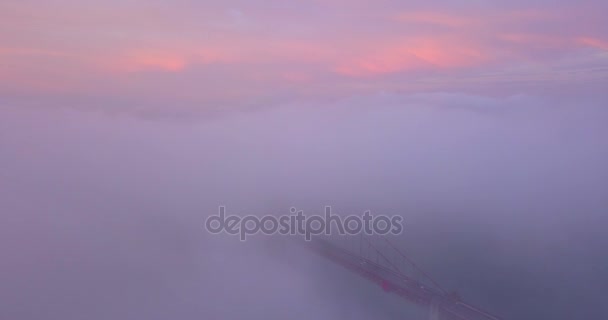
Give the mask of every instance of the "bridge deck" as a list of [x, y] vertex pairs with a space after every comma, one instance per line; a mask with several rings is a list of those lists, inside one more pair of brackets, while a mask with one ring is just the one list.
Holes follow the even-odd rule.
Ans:
[[386, 291], [400, 296], [418, 305], [429, 306], [433, 305], [437, 306], [440, 312], [440, 319], [451, 320], [499, 320], [499, 318], [450, 296], [434, 288], [428, 287], [412, 278], [365, 258], [337, 246], [326, 240], [316, 240], [311, 242], [311, 248], [320, 255], [349, 270], [379, 285]]

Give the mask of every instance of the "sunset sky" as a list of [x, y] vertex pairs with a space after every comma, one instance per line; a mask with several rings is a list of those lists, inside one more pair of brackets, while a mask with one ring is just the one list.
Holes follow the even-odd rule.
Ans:
[[404, 217], [403, 233], [390, 239], [446, 288], [458, 292], [467, 302], [510, 320], [608, 319], [608, 234], [608, 1], [604, 0], [147, 0], [0, 0], [0, 319], [5, 320], [241, 320], [360, 320], [427, 319], [427, 312], [326, 261], [288, 250], [295, 262], [266, 247], [274, 242], [260, 234], [243, 243], [232, 237], [205, 232], [204, 221], [222, 206], [235, 215], [284, 215], [291, 206], [316, 215], [326, 205], [343, 217], [366, 212]]
[[433, 1], [358, 0], [266, 1], [111, 0], [105, 1], [35, 0], [9, 1], [0, 2], [0, 91], [5, 101], [18, 104], [36, 104], [41, 98], [52, 104], [111, 109], [180, 112], [193, 112], [267, 106], [278, 102], [329, 99], [385, 92], [459, 91], [486, 94], [515, 94], [551, 91], [558, 93], [566, 87], [571, 91], [600, 90], [605, 87], [608, 76], [608, 23], [605, 17], [608, 7], [605, 1], [519, 0], [474, 1], [454, 0]]

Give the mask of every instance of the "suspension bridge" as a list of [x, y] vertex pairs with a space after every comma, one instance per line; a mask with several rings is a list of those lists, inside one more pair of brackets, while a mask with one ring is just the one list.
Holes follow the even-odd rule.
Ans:
[[337, 238], [316, 238], [306, 243], [306, 247], [323, 257], [365, 279], [378, 285], [388, 294], [396, 295], [408, 302], [428, 308], [428, 319], [433, 320], [502, 320], [502, 319], [472, 304], [465, 302], [455, 293], [450, 293], [421, 268], [400, 249], [384, 237], [372, 237], [354, 236]]

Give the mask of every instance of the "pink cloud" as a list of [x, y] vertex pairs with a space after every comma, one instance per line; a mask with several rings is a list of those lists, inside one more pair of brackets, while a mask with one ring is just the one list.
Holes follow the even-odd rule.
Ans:
[[337, 73], [350, 76], [367, 76], [427, 69], [448, 69], [476, 65], [484, 62], [489, 59], [488, 55], [476, 44], [457, 39], [451, 40], [439, 37], [435, 38], [406, 39], [400, 43], [378, 48], [371, 53], [351, 59], [335, 67]]
[[146, 70], [151, 69], [156, 69], [171, 72], [177, 72], [183, 70], [186, 66], [187, 63], [184, 58], [175, 55], [151, 54], [141, 54], [134, 57], [123, 66], [125, 71], [130, 72]]
[[592, 47], [597, 48], [608, 51], [608, 41], [604, 41], [600, 39], [589, 37], [582, 37], [578, 39], [581, 44]]
[[[40, 91], [62, 88], [75, 94], [97, 90], [99, 82], [107, 86], [97, 95], [157, 95], [160, 87], [167, 92], [179, 92], [176, 96], [206, 99], [212, 93], [199, 91], [199, 86], [183, 87], [181, 79], [205, 84], [219, 100], [269, 97], [285, 88], [290, 92], [299, 91], [302, 84], [323, 83], [306, 89], [313, 96], [343, 92], [344, 88], [380, 88], [389, 86], [387, 79], [433, 78], [438, 83], [453, 83], [455, 73], [464, 76], [480, 73], [498, 73], [513, 66], [533, 65], [550, 61], [559, 67], [563, 57], [592, 65], [606, 63], [588, 51], [579, 49], [584, 46], [608, 51], [602, 27], [606, 23], [595, 15], [586, 15], [587, 20], [576, 24], [565, 8], [501, 10], [486, 7], [436, 10], [428, 6], [405, 5], [386, 0], [380, 5], [360, 1], [310, 5], [287, 5], [280, 10], [263, 10], [247, 3], [231, 6], [218, 3], [185, 4], [181, 6], [147, 5], [137, 0], [127, 3], [111, 0], [94, 8], [70, 1], [60, 1], [53, 7], [38, 5], [32, 0], [0, 4], [0, 69], [2, 81], [8, 91], [29, 92], [33, 95]], [[144, 72], [145, 76], [125, 76]], [[130, 82], [122, 88], [115, 84]], [[136, 87], [138, 92], [126, 92]]]

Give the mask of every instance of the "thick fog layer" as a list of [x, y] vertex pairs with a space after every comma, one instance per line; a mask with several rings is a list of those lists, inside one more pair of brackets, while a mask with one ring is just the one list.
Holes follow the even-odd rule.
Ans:
[[245, 242], [226, 235], [209, 235], [204, 229], [204, 221], [224, 204], [231, 214], [287, 214], [291, 205], [316, 215], [328, 204], [339, 214], [361, 214], [368, 209], [377, 214], [403, 215], [404, 233], [391, 238], [445, 287], [459, 292], [464, 299], [509, 319], [599, 319], [608, 316], [606, 304], [608, 281], [605, 232], [608, 206], [608, 112], [601, 98], [556, 101], [537, 96], [486, 97], [436, 93], [416, 95], [375, 95], [328, 102], [289, 104], [251, 112], [229, 112], [211, 117], [181, 118], [144, 118], [133, 115], [97, 113], [75, 109], [15, 108], [8, 104], [0, 107], [0, 318], [7, 319], [401, 319], [425, 319], [426, 313], [330, 263], [305, 253], [288, 254], [267, 243], [281, 241], [258, 235]]

